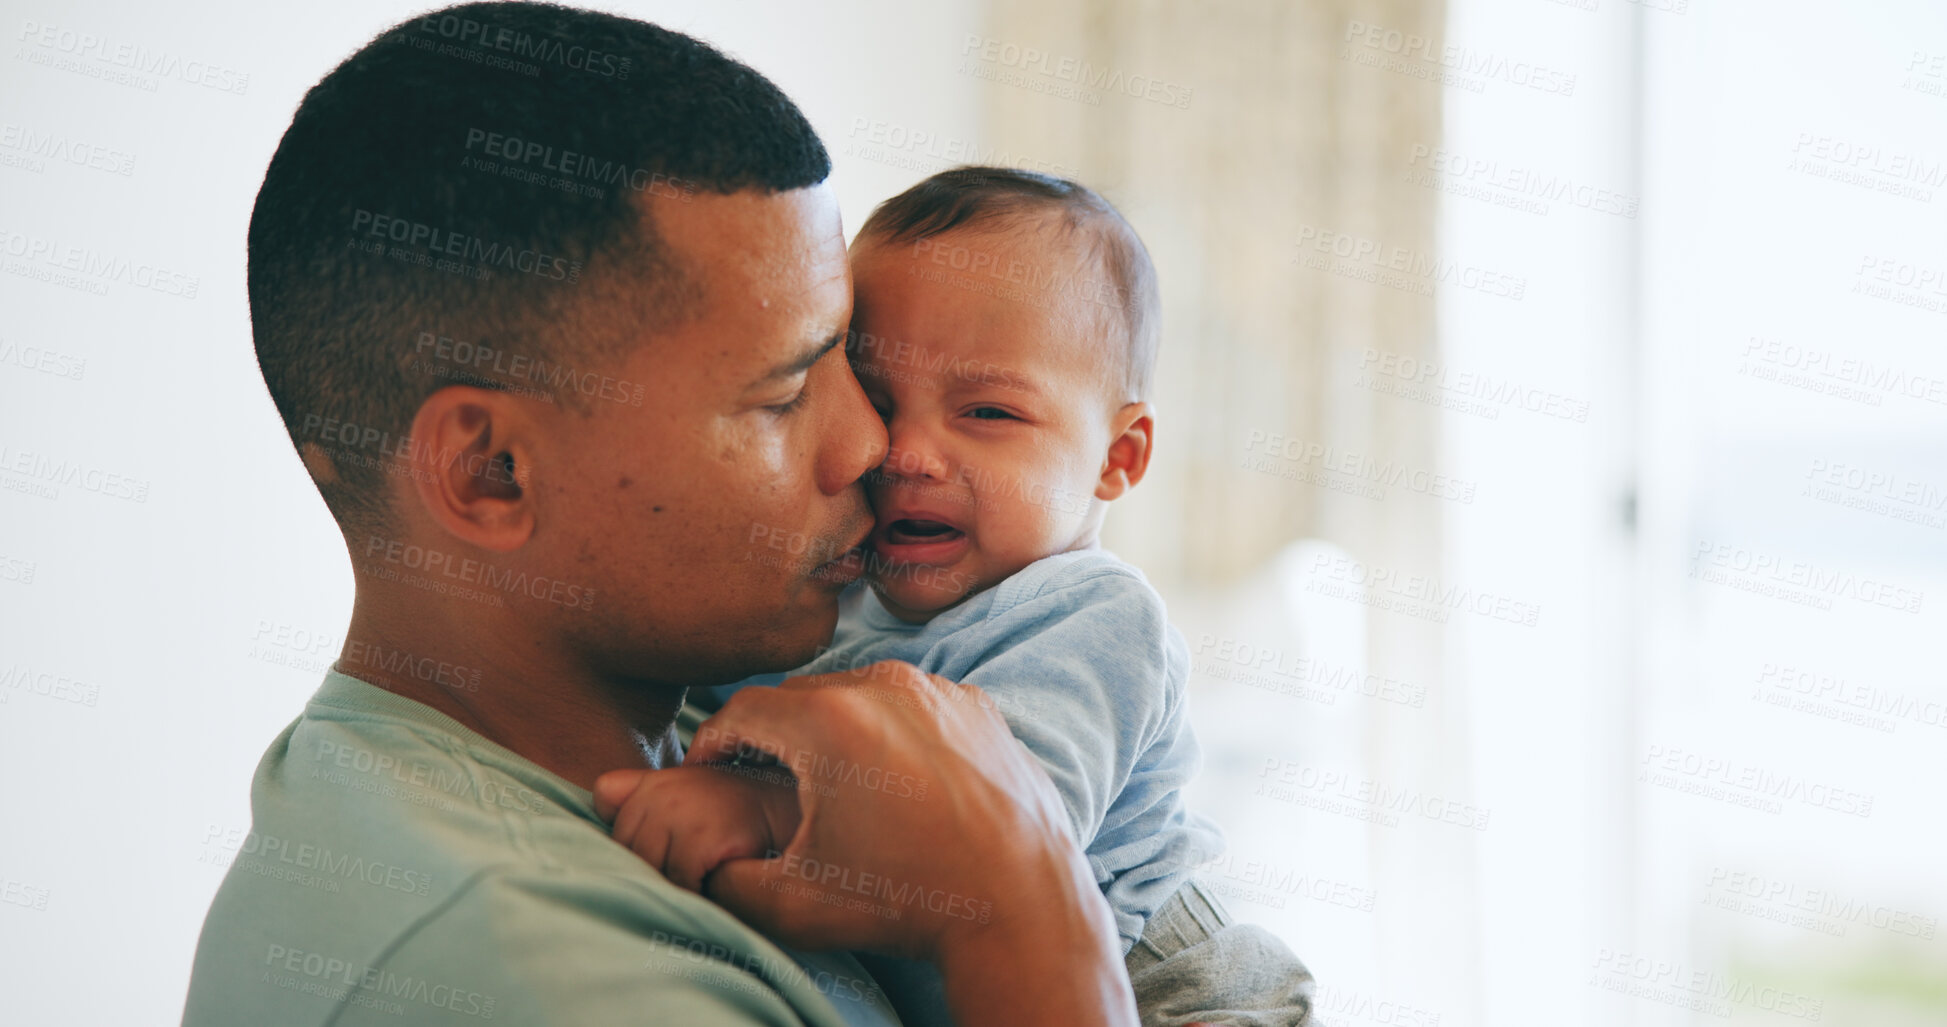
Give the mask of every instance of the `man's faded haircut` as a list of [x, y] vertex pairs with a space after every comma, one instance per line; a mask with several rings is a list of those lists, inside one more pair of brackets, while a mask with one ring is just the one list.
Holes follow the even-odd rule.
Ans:
[[1099, 281], [1077, 280], [1056, 283], [1074, 296], [1118, 309], [1128, 334], [1123, 372], [1124, 402], [1149, 399], [1160, 336], [1160, 301], [1155, 269], [1144, 244], [1120, 212], [1094, 190], [1064, 177], [1005, 167], [965, 166], [938, 173], [879, 205], [860, 229], [857, 240], [875, 243], [915, 244], [959, 228], [996, 229], [1052, 218], [1061, 231], [1080, 235], [1100, 277]]
[[826, 149], [800, 110], [764, 76], [696, 39], [634, 19], [550, 4], [474, 2], [419, 15], [381, 33], [309, 90], [270, 162], [249, 224], [247, 284], [257, 359], [272, 398], [332, 513], [346, 530], [378, 530], [391, 523], [386, 477], [425, 398], [456, 381], [586, 407], [587, 375], [626, 355], [630, 341], [679, 323], [699, 306], [699, 287], [659, 238], [649, 214], [653, 203], [685, 202], [701, 192], [782, 191], [820, 184], [832, 169]]

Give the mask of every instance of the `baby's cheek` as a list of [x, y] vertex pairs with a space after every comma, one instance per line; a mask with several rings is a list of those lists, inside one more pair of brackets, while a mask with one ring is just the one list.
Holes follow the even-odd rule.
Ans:
[[981, 559], [979, 571], [984, 585], [994, 583], [1059, 550], [1057, 527], [1045, 511], [1029, 504], [1022, 497], [1008, 497], [1002, 510], [983, 510], [979, 530]]

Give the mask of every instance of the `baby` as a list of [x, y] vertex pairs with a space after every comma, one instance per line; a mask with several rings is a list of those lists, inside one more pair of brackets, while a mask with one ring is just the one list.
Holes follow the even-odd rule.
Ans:
[[[1160, 325], [1154, 269], [1133, 228], [1098, 194], [1071, 181], [1013, 169], [968, 167], [937, 174], [877, 208], [853, 242], [855, 305], [848, 355], [861, 385], [888, 428], [889, 452], [865, 483], [875, 515], [866, 582], [846, 592], [830, 649], [790, 676], [828, 673], [895, 659], [984, 690], [1053, 780], [1115, 919], [1126, 954], [1171, 899], [1197, 909], [1168, 921], [1173, 938], [1209, 919], [1208, 896], [1184, 887], [1196, 866], [1220, 855], [1224, 844], [1216, 826], [1188, 810], [1181, 794], [1200, 764], [1185, 705], [1188, 646], [1166, 619], [1164, 604], [1139, 571], [1098, 547], [1105, 509], [1143, 479], [1155, 439], [1150, 393]], [[1303, 1014], [1304, 968], [1281, 946], [1251, 948], [1261, 964], [1239, 978], [1229, 966], [1201, 968], [1169, 995], [1166, 1010], [1143, 1009], [1144, 1021], [1292, 1022]], [[947, 1023], [938, 975], [924, 962], [862, 956], [907, 1024]], [[737, 846], [702, 830], [691, 844], [713, 864], [738, 847], [755, 856], [787, 843], [756, 781], [725, 773], [723, 807], [748, 809], [752, 824]], [[681, 832], [673, 829], [663, 872], [694, 889], [709, 868], [679, 852]], [[739, 688], [773, 684], [787, 675], [767, 675], [715, 690], [719, 700]]]

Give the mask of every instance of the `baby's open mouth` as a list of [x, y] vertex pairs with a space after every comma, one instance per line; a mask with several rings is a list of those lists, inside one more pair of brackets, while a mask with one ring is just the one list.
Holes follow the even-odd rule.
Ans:
[[886, 540], [892, 544], [901, 545], [948, 541], [962, 537], [964, 532], [942, 522], [918, 519], [898, 519], [887, 525]]

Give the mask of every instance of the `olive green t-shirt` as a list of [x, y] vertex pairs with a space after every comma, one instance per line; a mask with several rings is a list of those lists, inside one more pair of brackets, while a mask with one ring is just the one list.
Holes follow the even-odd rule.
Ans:
[[431, 708], [333, 670], [297, 720], [276, 737], [257, 768], [251, 787], [252, 823], [212, 904], [198, 943], [184, 1016], [185, 1025], [417, 1024], [421, 1023], [793, 1025], [880, 1027], [899, 1023], [884, 994], [851, 955], [786, 951], [699, 895], [682, 890], [609, 838], [588, 793]]

